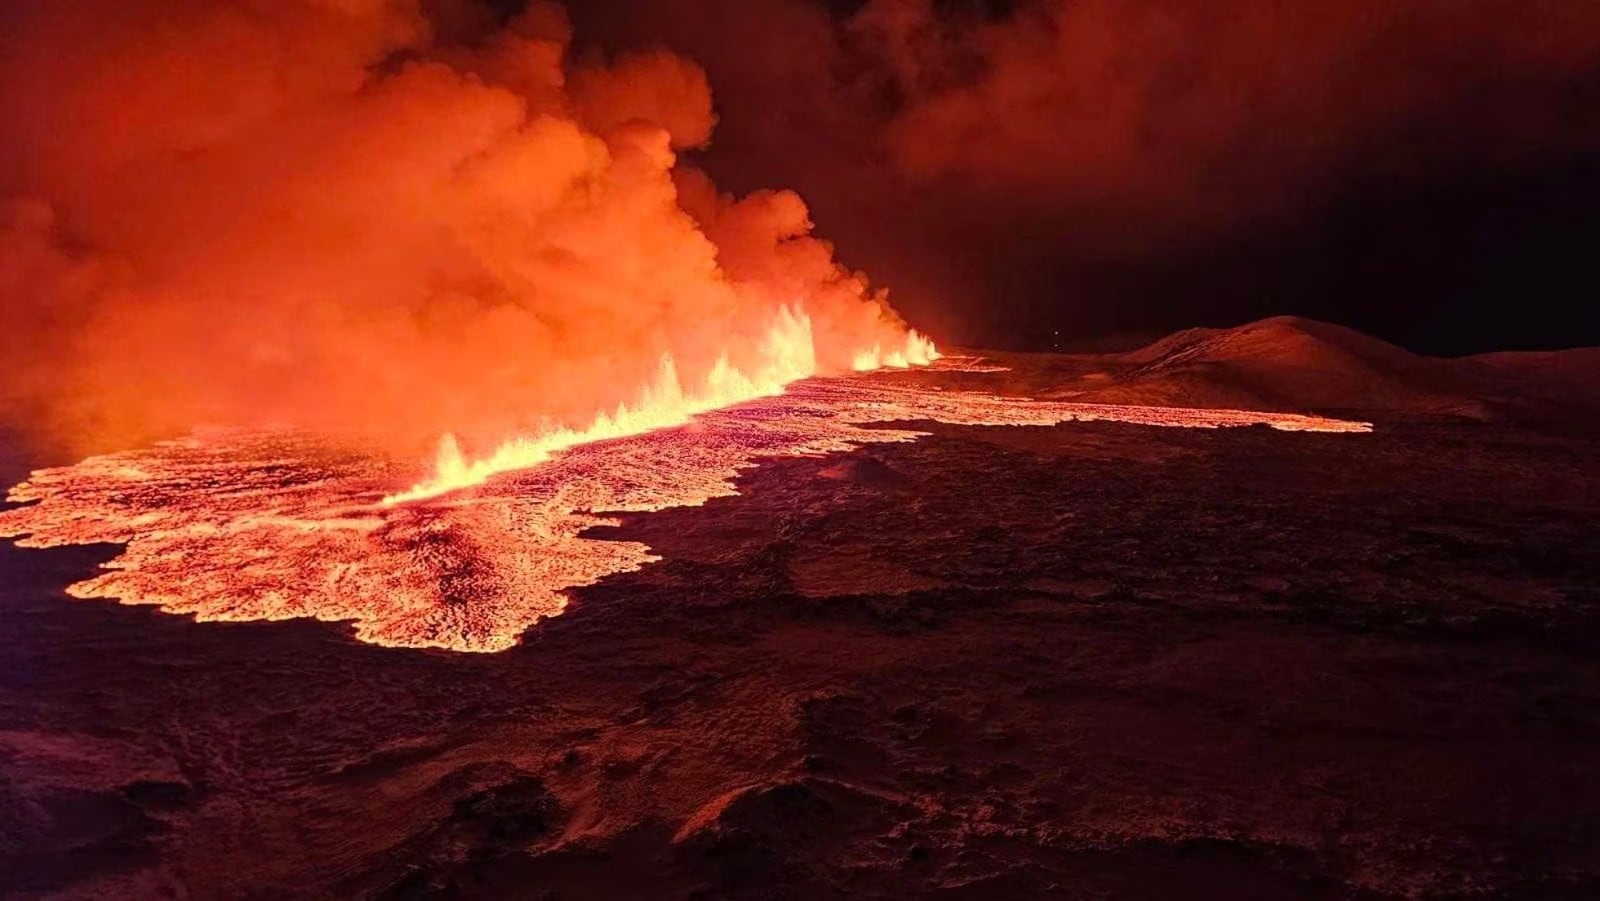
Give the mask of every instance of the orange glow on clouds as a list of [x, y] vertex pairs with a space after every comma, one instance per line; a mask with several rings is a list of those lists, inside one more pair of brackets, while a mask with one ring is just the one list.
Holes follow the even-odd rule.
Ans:
[[801, 376], [932, 359], [867, 277], [838, 265], [797, 194], [777, 189], [732, 197], [681, 156], [711, 140], [716, 119], [707, 76], [695, 62], [661, 50], [572, 59], [570, 26], [560, 6], [536, 1], [497, 31], [452, 41], [420, 0], [349, 3], [302, 0], [240, 4], [209, 0], [88, 0], [19, 5], [0, 26], [0, 313], [0, 349], [9, 373], [0, 383], [0, 417], [77, 450], [129, 446], [204, 424], [299, 427], [417, 457], [450, 432], [467, 456], [444, 455], [456, 483], [533, 460], [573, 442], [680, 423], [695, 412], [772, 393]]

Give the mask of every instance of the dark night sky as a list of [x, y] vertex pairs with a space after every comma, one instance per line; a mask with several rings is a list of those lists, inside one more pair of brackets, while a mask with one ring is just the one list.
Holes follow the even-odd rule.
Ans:
[[1354, 3], [1331, 15], [1259, 0], [1227, 4], [1142, 0], [1126, 3], [823, 3], [806, 0], [677, 0], [646, 6], [587, 0], [569, 4], [581, 47], [669, 46], [707, 66], [721, 120], [711, 147], [690, 156], [727, 188], [794, 187], [808, 200], [820, 233], [836, 241], [840, 257], [890, 287], [896, 307], [946, 341], [1018, 347], [1047, 345], [1054, 329], [1071, 338], [1239, 323], [1284, 312], [1339, 322], [1428, 353], [1600, 344], [1595, 248], [1600, 247], [1600, 124], [1593, 113], [1600, 77], [1600, 19], [1583, 4], [1477, 2]]

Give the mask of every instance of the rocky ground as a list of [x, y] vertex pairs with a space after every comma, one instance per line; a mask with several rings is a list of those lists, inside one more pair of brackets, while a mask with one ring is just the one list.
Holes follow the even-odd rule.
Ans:
[[[664, 561], [575, 592], [572, 606], [500, 655], [392, 649], [357, 643], [336, 623], [206, 623], [62, 594], [116, 548], [0, 549], [0, 887], [13, 896], [698, 898], [1315, 897], [1593, 897], [1600, 892], [1600, 723], [1600, 431], [1554, 396], [1508, 414], [1503, 396], [1471, 407], [1379, 409], [1367, 436], [1154, 428], [1097, 422], [1018, 428], [927, 425], [934, 437], [831, 457], [772, 461], [741, 476], [739, 497], [626, 518], [613, 537], [646, 542]], [[1071, 396], [1149, 381], [1165, 392], [1187, 370], [1292, 405], [1292, 382], [1170, 352], [1166, 358], [1012, 358], [1014, 389]], [[28, 465], [13, 454], [0, 476], [15, 482]], [[1431, 399], [1458, 388], [1407, 380]]]

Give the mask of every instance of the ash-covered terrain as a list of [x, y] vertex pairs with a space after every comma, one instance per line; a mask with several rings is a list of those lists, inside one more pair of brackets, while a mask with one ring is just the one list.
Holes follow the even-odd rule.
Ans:
[[[928, 389], [985, 391], [1061, 404], [1151, 404], [1316, 414], [1375, 424], [1372, 433], [1285, 432], [1267, 428], [1162, 428], [1107, 420], [1024, 426], [895, 422], [928, 435], [816, 456], [765, 458], [704, 504], [621, 514], [583, 535], [647, 548], [658, 561], [569, 590], [566, 605], [498, 654], [383, 647], [358, 641], [348, 622], [206, 622], [64, 593], [124, 551], [119, 544], [0, 551], [0, 887], [14, 897], [1004, 898], [1013, 897], [1594, 897], [1600, 885], [1600, 579], [1597, 369], [1593, 352], [1426, 359], [1322, 323], [1272, 319], [1236, 330], [1186, 332], [1135, 352], [1101, 356], [992, 355], [1011, 371], [905, 374]], [[0, 475], [9, 484], [48, 464], [11, 455]]]

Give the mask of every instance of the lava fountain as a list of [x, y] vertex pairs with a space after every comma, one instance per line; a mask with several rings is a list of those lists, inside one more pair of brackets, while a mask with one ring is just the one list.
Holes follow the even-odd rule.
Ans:
[[[733, 366], [726, 355], [718, 357], [700, 390], [685, 391], [671, 355], [662, 356], [657, 375], [633, 405], [621, 404], [612, 413], [599, 413], [587, 427], [576, 429], [555, 427], [530, 437], [518, 437], [502, 443], [490, 455], [470, 462], [463, 456], [453, 435], [446, 434], [441, 440], [434, 475], [403, 492], [385, 497], [384, 503], [397, 503], [427, 498], [480, 483], [497, 474], [532, 467], [550, 459], [555, 453], [583, 444], [631, 436], [688, 423], [695, 415], [754, 399], [780, 394], [789, 383], [817, 374], [817, 356], [809, 317], [800, 309], [782, 307], [762, 345], [758, 363], [749, 373]], [[884, 355], [880, 345], [853, 355], [856, 371], [926, 365], [941, 357], [931, 341], [913, 329], [907, 333], [904, 346]]]

